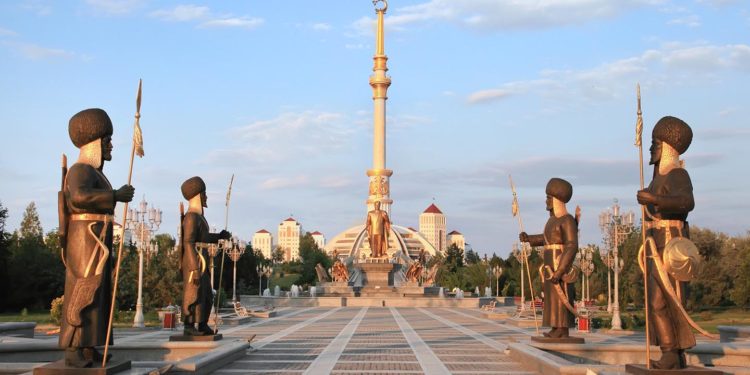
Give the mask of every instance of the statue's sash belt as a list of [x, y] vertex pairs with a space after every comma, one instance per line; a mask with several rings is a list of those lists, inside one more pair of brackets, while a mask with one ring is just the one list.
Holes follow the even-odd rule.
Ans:
[[105, 214], [100, 214], [85, 213], [81, 214], [74, 214], [70, 215], [70, 221], [91, 221], [112, 222], [113, 220], [113, 215]]

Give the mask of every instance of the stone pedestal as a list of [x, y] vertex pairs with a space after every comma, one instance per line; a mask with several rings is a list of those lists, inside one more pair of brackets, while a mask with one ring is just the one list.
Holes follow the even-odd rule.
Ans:
[[721, 375], [725, 373], [719, 370], [709, 369], [703, 367], [689, 366], [683, 369], [675, 370], [648, 369], [645, 365], [637, 364], [629, 364], [625, 366], [627, 374], [642, 375], [670, 375], [674, 374], [701, 375]]
[[405, 296], [413, 296], [417, 295], [421, 296], [425, 294], [425, 288], [420, 286], [418, 282], [405, 282], [400, 286], [396, 288], [399, 294]]
[[356, 264], [355, 267], [361, 271], [363, 275], [363, 289], [389, 289], [393, 284], [393, 274], [396, 264], [391, 263], [386, 260], [383, 262], [379, 262], [379, 259], [369, 259], [365, 262]]
[[580, 337], [573, 337], [573, 336], [557, 338], [540, 336], [535, 336], [530, 339], [535, 342], [543, 343], [566, 344], [584, 344], [585, 340]]
[[223, 334], [217, 334], [215, 335], [174, 335], [169, 337], [169, 341], [173, 342], [178, 341], [218, 341], [223, 338]]
[[87, 368], [77, 368], [65, 366], [65, 360], [60, 360], [46, 365], [34, 368], [33, 373], [35, 375], [108, 375], [126, 371], [131, 369], [131, 361], [115, 360], [109, 361], [104, 368], [100, 367], [102, 362], [95, 363], [93, 367]]
[[319, 289], [318, 293], [322, 296], [354, 296], [353, 287], [349, 286], [347, 282], [327, 282], [325, 283], [319, 283], [318, 288]]

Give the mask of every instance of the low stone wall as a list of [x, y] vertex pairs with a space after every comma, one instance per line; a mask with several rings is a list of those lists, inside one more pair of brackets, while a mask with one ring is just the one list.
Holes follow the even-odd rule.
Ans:
[[34, 331], [36, 326], [36, 322], [7, 322], [5, 323], [0, 323], [0, 336], [8, 336], [30, 338], [34, 338]]
[[[241, 304], [248, 306], [300, 307], [341, 307], [345, 306], [358, 307], [443, 307], [478, 308], [496, 299], [493, 297], [471, 298], [458, 299], [452, 298], [426, 297], [263, 297], [247, 295], [240, 295]], [[500, 297], [497, 300], [497, 306], [512, 306], [512, 298]]]
[[720, 342], [746, 341], [750, 341], [750, 326], [717, 326], [720, 334]]

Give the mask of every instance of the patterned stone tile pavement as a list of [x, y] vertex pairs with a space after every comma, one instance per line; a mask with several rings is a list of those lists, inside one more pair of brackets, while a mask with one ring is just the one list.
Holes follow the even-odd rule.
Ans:
[[523, 329], [484, 320], [478, 310], [438, 308], [340, 307], [336, 308], [290, 308], [280, 311], [276, 318], [254, 321], [248, 324], [223, 330], [224, 335], [230, 337], [248, 337], [256, 335], [252, 344], [255, 350], [247, 352], [245, 356], [213, 373], [222, 375], [237, 374], [473, 374], [531, 374], [505, 353], [507, 343], [533, 334], [534, 329]]

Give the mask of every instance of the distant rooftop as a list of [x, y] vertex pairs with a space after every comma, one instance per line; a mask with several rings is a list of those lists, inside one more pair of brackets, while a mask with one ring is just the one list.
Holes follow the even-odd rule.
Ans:
[[433, 203], [424, 211], [424, 213], [428, 213], [443, 214], [441, 210]]
[[268, 230], [262, 229], [256, 232], [257, 233], [271, 233], [267, 231]]

